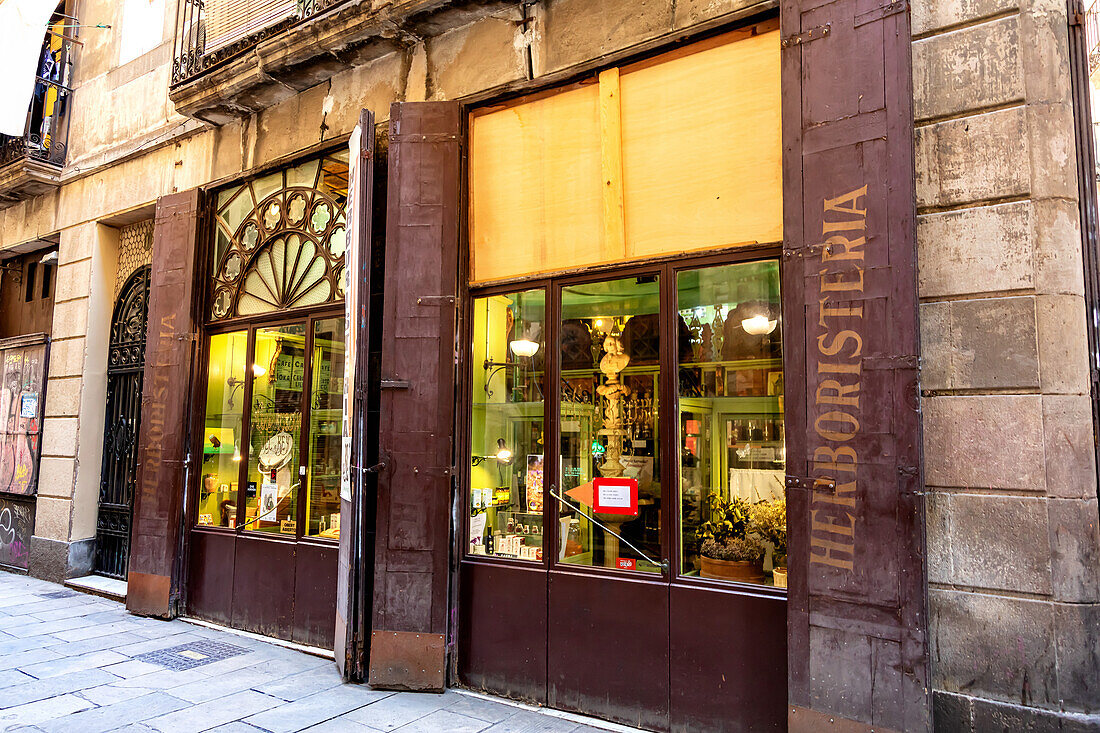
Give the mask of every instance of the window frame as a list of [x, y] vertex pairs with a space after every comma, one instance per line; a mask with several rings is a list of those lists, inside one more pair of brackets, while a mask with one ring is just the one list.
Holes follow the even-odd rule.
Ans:
[[[201, 369], [201, 399], [196, 401], [195, 426], [205, 428], [207, 390], [209, 386], [209, 371], [210, 341], [213, 336], [244, 331], [247, 336], [247, 348], [245, 360], [245, 374], [249, 373], [255, 358], [256, 332], [262, 328], [301, 324], [306, 328], [305, 351], [308, 355], [304, 367], [301, 411], [303, 428], [299, 437], [299, 464], [309, 470], [309, 427], [312, 414], [312, 393], [314, 330], [316, 322], [334, 318], [347, 318], [344, 309], [330, 304], [320, 306], [236, 319], [232, 322], [220, 322], [208, 325], [203, 330], [199, 356]], [[304, 487], [299, 486], [296, 496], [295, 516], [296, 526], [294, 536], [237, 527], [233, 528], [197, 524], [202, 477], [202, 451], [205, 429], [192, 431], [192, 455], [197, 457], [198, 466], [191, 481], [193, 489], [189, 509], [191, 530], [246, 536], [255, 539], [290, 542], [315, 542], [328, 546], [338, 545], [340, 540], [303, 534], [308, 520]], [[244, 517], [247, 498], [246, 492], [250, 447], [247, 441], [243, 441], [238, 472], [237, 517]], [[241, 392], [242, 409], [242, 436], [251, 432], [253, 379], [245, 379]]]
[[[642, 275], [657, 275], [660, 281], [660, 314], [678, 312], [676, 281], [680, 272], [773, 259], [779, 264], [781, 282], [786, 266], [781, 242], [728, 248], [687, 255], [671, 255], [646, 261], [605, 265], [578, 272], [546, 273], [484, 285], [463, 284], [460, 332], [462, 354], [457, 376], [462, 397], [457, 415], [456, 441], [461, 459], [457, 468], [463, 523], [458, 541], [459, 561], [520, 569], [577, 573], [624, 581], [644, 581], [787, 599], [788, 588], [687, 575], [681, 571], [682, 531], [680, 512], [679, 461], [664, 457], [659, 471], [662, 484], [661, 533], [662, 560], [670, 563], [667, 575], [561, 563], [557, 562], [559, 501], [549, 494], [560, 485], [560, 466], [549, 451], [560, 452], [560, 420], [551, 418], [561, 413], [560, 389], [547, 387], [544, 406], [543, 431], [545, 447], [543, 527], [543, 562], [469, 553], [466, 540], [472, 509], [470, 462], [473, 435], [471, 422], [473, 374], [473, 309], [476, 298], [543, 288], [547, 294], [544, 333], [546, 344], [546, 385], [557, 384], [561, 373], [558, 325], [561, 317], [561, 295], [562, 287]], [[661, 349], [658, 416], [659, 450], [666, 452], [677, 443], [668, 436], [678, 436], [680, 400], [677, 387], [678, 353], [666, 346], [677, 340], [676, 318], [661, 317], [661, 339], [666, 348]], [[780, 291], [781, 304], [789, 299], [792, 294]], [[786, 373], [787, 348], [783, 350], [783, 369]], [[666, 495], [664, 487], [673, 487], [674, 496]]]

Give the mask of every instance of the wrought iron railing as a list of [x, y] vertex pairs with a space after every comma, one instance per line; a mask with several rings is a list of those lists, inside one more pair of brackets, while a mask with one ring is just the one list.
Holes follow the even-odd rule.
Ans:
[[177, 16], [175, 32], [172, 85], [183, 83], [242, 54], [263, 40], [285, 31], [293, 26], [323, 13], [339, 5], [346, 4], [352, 0], [296, 0], [296, 6], [285, 16], [267, 22], [246, 18], [239, 24], [248, 30], [228, 43], [219, 43], [217, 38], [212, 38], [209, 33], [207, 12], [209, 4], [225, 0], [177, 0]]
[[31, 100], [24, 134], [19, 137], [0, 135], [0, 165], [29, 158], [61, 166], [65, 161], [72, 96], [71, 81], [71, 38], [58, 36], [60, 42], [55, 49], [47, 43], [40, 58], [34, 93]]

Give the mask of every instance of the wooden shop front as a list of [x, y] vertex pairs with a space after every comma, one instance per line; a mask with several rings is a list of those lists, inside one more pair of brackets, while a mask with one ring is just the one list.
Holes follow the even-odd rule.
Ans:
[[[169, 614], [173, 603], [206, 618], [324, 646], [326, 623], [342, 673], [382, 688], [440, 690], [451, 684], [660, 730], [822, 730], [833, 720], [857, 730], [930, 730], [918, 401], [911, 51], [906, 4], [861, 0], [783, 1], [725, 25], [702, 28], [467, 100], [393, 104], [384, 148], [375, 146], [373, 114], [365, 111], [350, 141], [347, 202], [332, 193], [325, 165], [300, 208], [291, 167], [235, 204], [225, 187], [203, 206], [194, 192], [161, 199], [157, 236], [168, 261], [211, 270], [174, 281], [203, 286], [199, 309], [156, 301], [176, 276], [154, 274], [149, 343], [162, 346], [148, 364], [142, 468], [128, 603], [141, 612]], [[324, 273], [278, 279], [256, 306], [246, 292], [308, 243]], [[347, 257], [332, 250], [336, 224], [312, 212], [331, 197], [346, 215]], [[187, 465], [186, 564], [181, 571], [171, 554]], [[157, 384], [199, 384], [194, 415]], [[208, 240], [216, 255], [192, 263], [171, 248]], [[331, 479], [333, 435], [342, 436], [343, 480]], [[173, 440], [186, 424], [196, 465]], [[335, 400], [336, 361], [342, 364], [344, 411]], [[195, 220], [200, 209], [215, 217], [205, 230]]]
[[767, 729], [783, 719], [786, 700], [786, 640], [783, 358], [780, 271], [782, 228], [780, 65], [778, 22], [760, 24], [633, 64], [611, 67], [566, 89], [473, 110], [469, 120], [469, 249], [459, 443], [468, 448], [459, 468], [464, 504], [457, 651], [459, 684], [660, 730], [720, 719], [731, 709], [752, 729]]
[[[912, 135], [906, 15], [838, 0], [806, 7], [786, 2], [775, 15], [678, 45], [668, 40], [581, 70], [552, 86], [530, 84], [476, 103], [396, 104], [390, 113], [384, 288], [364, 284], [364, 301], [380, 304], [379, 454], [358, 464], [378, 480], [367, 679], [380, 687], [435, 689], [452, 684], [658, 730], [819, 730], [832, 718], [865, 730], [921, 730], [930, 727], [917, 417]], [[380, 254], [360, 237], [364, 263]]]
[[192, 456], [197, 456], [185, 508], [188, 537], [185, 613], [202, 619], [313, 646], [332, 648], [335, 619], [337, 552], [340, 530], [340, 481], [345, 322], [343, 280], [348, 165], [346, 148], [215, 190], [207, 197], [206, 276], [199, 281], [205, 323], [199, 334]]

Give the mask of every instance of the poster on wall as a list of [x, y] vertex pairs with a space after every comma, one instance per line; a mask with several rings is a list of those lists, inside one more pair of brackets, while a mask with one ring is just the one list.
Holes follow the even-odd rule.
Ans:
[[356, 184], [360, 179], [359, 173], [362, 127], [358, 124], [353, 130], [349, 143], [349, 179], [348, 200], [345, 208], [347, 225], [346, 232], [345, 265], [343, 272], [345, 299], [345, 340], [343, 380], [341, 458], [341, 483], [340, 494], [343, 501], [352, 501], [352, 479], [350, 470], [352, 461], [352, 419], [354, 412], [354, 397], [351, 393], [355, 382], [358, 325], [357, 320], [361, 305], [358, 279], [350, 273], [358, 273], [360, 268], [358, 243], [360, 234], [359, 207], [360, 193]]
[[0, 344], [0, 359], [2, 363], [0, 374], [0, 492], [25, 496], [34, 495], [36, 488], [36, 470], [39, 454], [41, 394], [45, 368], [46, 347], [44, 343], [35, 343], [28, 345], [24, 343], [5, 348]]
[[543, 456], [532, 454], [527, 456], [527, 466], [525, 483], [528, 512], [535, 514], [543, 512]]
[[279, 498], [279, 493], [278, 484], [274, 482], [264, 481], [261, 485], [257, 522], [263, 521], [270, 522], [276, 521]]
[[28, 556], [30, 539], [33, 532], [33, 503], [22, 501], [16, 501], [0, 498], [0, 564], [15, 567], [24, 570], [28, 568]]

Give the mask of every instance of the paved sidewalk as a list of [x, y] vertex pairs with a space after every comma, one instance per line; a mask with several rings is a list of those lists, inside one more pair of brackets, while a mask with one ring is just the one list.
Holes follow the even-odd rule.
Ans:
[[203, 731], [238, 733], [309, 731], [313, 733], [369, 733], [379, 731], [406, 733], [579, 733], [599, 730], [540, 711], [523, 709], [451, 691], [441, 695], [374, 691], [365, 686], [342, 684], [332, 662], [272, 644], [176, 620], [169, 622], [129, 615], [123, 605], [35, 579], [0, 571], [0, 731], [98, 733], [104, 731], [188, 733]]

